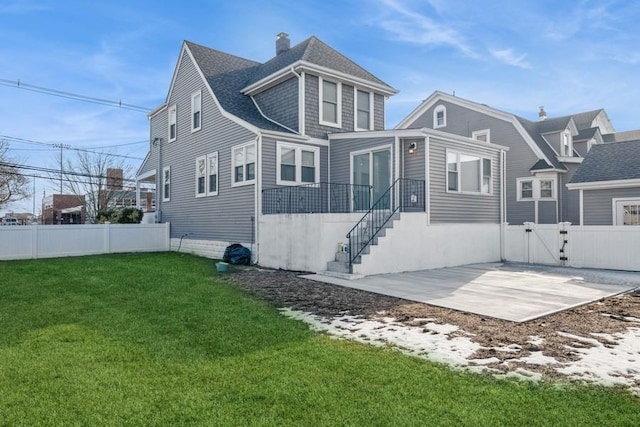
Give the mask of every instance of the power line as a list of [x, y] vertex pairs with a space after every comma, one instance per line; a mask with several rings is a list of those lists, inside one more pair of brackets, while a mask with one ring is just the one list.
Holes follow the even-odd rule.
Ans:
[[[20, 169], [33, 170], [33, 171], [49, 173], [58, 175], [62, 172], [66, 176], [70, 176], [90, 178], [105, 179], [109, 178], [105, 175], [100, 175], [90, 174], [51, 168], [47, 168], [38, 166], [28, 165], [20, 165], [22, 164], [4, 162], [0, 161], [0, 168], [2, 166], [11, 168]], [[136, 182], [135, 179], [122, 178], [118, 178], [118, 180], [130, 182]], [[6, 171], [6, 173], [19, 175], [22, 174], [18, 172]], [[46, 179], [56, 180], [60, 179], [57, 177], [49, 177]]]
[[69, 99], [90, 103], [109, 106], [140, 112], [147, 114], [151, 112], [151, 109], [130, 104], [123, 103], [122, 100], [116, 101], [93, 97], [88, 96], [34, 85], [22, 82], [19, 79], [16, 81], [0, 78], [0, 85], [17, 88], [59, 97]]
[[[143, 158], [109, 153], [80, 148], [72, 147], [66, 144], [60, 144], [48, 143], [5, 135], [0, 135], [0, 139], [4, 139], [10, 142], [15, 142], [19, 143], [36, 145], [41, 146], [49, 146], [55, 148], [61, 148], [60, 145], [64, 145], [63, 148], [72, 150], [85, 152], [107, 156], [117, 157], [130, 159], [137, 160], [144, 160]], [[139, 142], [123, 144], [121, 145], [130, 145], [137, 144], [148, 141], [139, 141]], [[99, 146], [94, 148], [100, 148]], [[106, 146], [106, 148], [110, 146]]]

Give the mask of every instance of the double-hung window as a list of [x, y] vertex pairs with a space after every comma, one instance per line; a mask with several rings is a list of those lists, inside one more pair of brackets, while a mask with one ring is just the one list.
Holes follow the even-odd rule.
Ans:
[[340, 83], [327, 80], [320, 78], [320, 124], [335, 127], [341, 127], [341, 85]]
[[201, 129], [202, 116], [201, 112], [202, 108], [202, 95], [201, 91], [196, 91], [198, 92], [193, 93], [191, 97], [191, 131], [193, 132], [197, 131]]
[[551, 201], [556, 199], [555, 188], [556, 180], [547, 178], [533, 177], [535, 178], [521, 178], [517, 179], [517, 200], [520, 201], [546, 200]]
[[484, 194], [492, 194], [492, 164], [491, 159], [483, 158], [479, 156], [466, 154], [453, 151], [447, 151], [447, 192], [479, 193]]
[[205, 156], [201, 156], [196, 159], [196, 197], [212, 196], [218, 194], [218, 156], [217, 152]]
[[168, 166], [163, 168], [162, 181], [162, 191], [163, 201], [170, 201], [171, 185], [171, 175], [170, 166]]
[[218, 156], [217, 152], [207, 155], [207, 195], [211, 196], [218, 194]]
[[206, 196], [206, 178], [207, 160], [206, 156], [201, 156], [196, 159], [196, 193], [196, 197], [202, 197]]
[[573, 151], [572, 136], [570, 132], [568, 131], [564, 131], [561, 136], [561, 156], [568, 157], [572, 157], [573, 155]]
[[277, 185], [296, 185], [319, 182], [320, 176], [320, 169], [319, 165], [320, 157], [320, 149], [317, 147], [283, 143], [277, 143], [277, 167], [278, 171], [277, 180]]
[[372, 129], [372, 112], [373, 108], [372, 101], [372, 94], [368, 92], [356, 89], [355, 88], [356, 96], [356, 115], [355, 122], [357, 130], [368, 130]]
[[232, 148], [232, 185], [236, 186], [241, 185], [250, 184], [255, 182], [256, 145], [253, 143], [246, 144]]
[[168, 113], [168, 133], [169, 139], [168, 137], [169, 142], [175, 141], [177, 137], [177, 108], [175, 104], [169, 108]]

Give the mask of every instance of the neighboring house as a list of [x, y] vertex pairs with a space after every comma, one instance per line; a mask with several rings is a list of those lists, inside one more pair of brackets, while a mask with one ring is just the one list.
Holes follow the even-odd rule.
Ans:
[[[503, 175], [506, 148], [477, 138], [449, 134], [428, 126], [403, 130], [385, 130], [385, 100], [397, 91], [314, 36], [292, 47], [287, 35], [281, 32], [276, 41], [276, 56], [263, 64], [184, 41], [165, 102], [150, 114], [150, 150], [137, 173], [138, 188], [142, 183], [156, 183], [156, 221], [170, 222], [172, 243], [181, 249], [219, 258], [228, 244], [236, 241], [251, 247], [257, 260], [264, 266], [313, 271], [331, 269], [368, 274], [500, 260], [501, 223], [504, 218]], [[336, 256], [337, 243], [343, 243], [348, 255]]]
[[428, 128], [502, 145], [508, 147], [505, 190], [507, 223], [520, 224], [525, 222], [546, 223], [569, 222], [576, 224], [580, 222], [578, 192], [569, 190], [565, 187], [592, 146], [603, 143], [606, 137], [614, 137], [615, 132], [605, 111], [601, 109], [558, 118], [548, 118], [542, 106], [539, 113], [539, 121], [533, 122], [510, 113], [498, 110], [486, 105], [436, 91], [400, 123], [395, 129]]
[[84, 224], [86, 217], [85, 199], [84, 196], [54, 194], [53, 195], [45, 196], [42, 201], [41, 224], [45, 225], [62, 224]]
[[[640, 225], [640, 139], [633, 141], [623, 141], [624, 135], [618, 135], [619, 142], [600, 144], [591, 149], [567, 186], [571, 190], [579, 190], [579, 201], [580, 223], [584, 225]], [[634, 132], [624, 132], [629, 136], [633, 136]]]

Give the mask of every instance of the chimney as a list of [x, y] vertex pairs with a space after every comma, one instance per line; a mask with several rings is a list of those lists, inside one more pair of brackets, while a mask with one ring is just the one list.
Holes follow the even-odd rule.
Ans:
[[543, 121], [546, 120], [547, 116], [545, 110], [544, 111], [544, 106], [540, 106], [539, 117], [539, 121]]
[[290, 48], [290, 42], [289, 35], [283, 32], [282, 32], [277, 35], [276, 44], [276, 55], [279, 55], [289, 50]]

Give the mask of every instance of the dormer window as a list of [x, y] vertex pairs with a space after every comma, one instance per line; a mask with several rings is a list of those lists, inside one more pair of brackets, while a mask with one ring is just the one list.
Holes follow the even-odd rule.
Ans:
[[446, 125], [446, 107], [443, 105], [439, 105], [434, 109], [433, 118], [433, 124], [434, 129], [447, 126]]
[[561, 143], [561, 156], [566, 157], [572, 157], [573, 155], [572, 136], [570, 132], [565, 130], [562, 134]]

